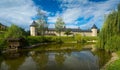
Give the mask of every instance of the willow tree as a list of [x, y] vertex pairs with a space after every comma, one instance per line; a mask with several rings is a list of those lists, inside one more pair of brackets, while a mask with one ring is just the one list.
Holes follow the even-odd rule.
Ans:
[[[104, 48], [109, 48], [111, 45], [115, 44], [116, 44], [117, 47], [117, 45], [118, 45], [116, 41], [114, 41], [115, 39], [114, 40], [112, 39], [117, 37], [115, 36], [119, 37], [120, 35], [120, 5], [119, 3], [118, 8], [117, 10], [110, 13], [107, 17], [101, 30], [99, 35], [99, 39], [98, 44], [99, 48], [106, 49]], [[113, 46], [112, 47], [112, 49], [116, 49], [117, 51], [118, 48], [113, 48], [114, 47], [115, 47], [115, 45]], [[111, 44], [107, 43], [110, 42], [111, 42]], [[120, 40], [116, 40], [119, 41], [120, 41]], [[118, 37], [117, 39], [119, 39]]]
[[55, 25], [56, 32], [60, 33], [59, 34], [60, 37], [61, 35], [61, 33], [63, 29], [65, 24], [62, 18], [60, 17], [58, 17], [56, 22]]

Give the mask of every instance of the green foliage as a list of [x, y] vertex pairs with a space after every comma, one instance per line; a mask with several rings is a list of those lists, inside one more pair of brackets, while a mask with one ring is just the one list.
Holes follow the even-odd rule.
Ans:
[[62, 18], [60, 17], [58, 18], [57, 19], [57, 20], [55, 24], [55, 28], [56, 30], [59, 34], [60, 37], [61, 33], [62, 29], [63, 30], [65, 24]]
[[98, 40], [98, 37], [88, 36], [84, 36], [84, 38], [83, 36], [84, 40], [88, 41], [97, 40]]
[[36, 23], [38, 24], [36, 25], [38, 32], [38, 34], [44, 35], [46, 30], [47, 30], [48, 26], [45, 15], [41, 10], [38, 10], [37, 17], [38, 15], [39, 19]]
[[6, 43], [5, 39], [0, 39], [0, 50], [2, 50], [6, 48]]
[[75, 40], [79, 43], [85, 43], [86, 41], [83, 37], [82, 35], [78, 34], [75, 35]]
[[120, 51], [118, 51], [116, 52], [119, 58], [120, 58]]
[[106, 42], [105, 47], [105, 49], [109, 51], [109, 50], [112, 51], [116, 51], [120, 50], [120, 37], [118, 36], [113, 36]]
[[[80, 43], [86, 43], [87, 41], [96, 40], [96, 37], [82, 37], [82, 36], [78, 34], [77, 38], [76, 35], [74, 39], [74, 37], [60, 36], [62, 37], [54, 36], [43, 36], [45, 37], [41, 36], [30, 36], [26, 37], [26, 39], [30, 46], [31, 45], [39, 43], [72, 43], [78, 41]], [[76, 38], [76, 39], [75, 40], [75, 38]]]
[[31, 45], [43, 42], [43, 38], [39, 36], [28, 36], [26, 39], [29, 44], [30, 45]]
[[[116, 40], [112, 38], [116, 38], [113, 36], [118, 36], [119, 38], [120, 34], [120, 9], [119, 11], [120, 7], [120, 3], [118, 6], [118, 10], [116, 11], [111, 12], [107, 17], [101, 30], [99, 35], [98, 46], [98, 47], [103, 49], [107, 48], [105, 49], [109, 48], [108, 49], [113, 51], [114, 50], [117, 48], [115, 47], [120, 43], [116, 42], [116, 43], [112, 40]], [[111, 46], [112, 45], [114, 46]]]
[[[106, 70], [120, 70], [120, 59], [119, 59], [115, 61], [110, 64], [106, 67]], [[120, 58], [120, 51], [118, 51], [116, 52], [119, 58]]]
[[25, 37], [25, 33], [24, 29], [21, 28], [13, 24], [12, 24], [8, 29], [5, 34], [5, 38], [16, 38]]
[[31, 45], [41, 43], [46, 43], [55, 42], [59, 42], [59, 38], [58, 37], [46, 36], [45, 37], [41, 36], [28, 36], [26, 39], [30, 46]]
[[65, 33], [67, 36], [72, 34], [70, 29], [67, 29], [65, 32]]
[[47, 30], [48, 27], [47, 24], [48, 26], [47, 22], [43, 19], [39, 19], [37, 22], [37, 26], [38, 34], [44, 35], [46, 30]]

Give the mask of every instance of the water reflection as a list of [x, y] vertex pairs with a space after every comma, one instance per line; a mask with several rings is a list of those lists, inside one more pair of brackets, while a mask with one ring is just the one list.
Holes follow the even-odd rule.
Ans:
[[1, 64], [1, 66], [0, 70], [8, 70], [9, 68], [9, 67], [4, 60]]
[[[32, 51], [25, 50], [27, 51], [23, 51], [17, 52], [19, 51], [12, 53], [14, 52], [10, 53], [4, 54], [0, 56], [0, 70], [99, 70], [100, 65], [104, 65], [107, 60], [104, 60], [104, 58], [106, 59], [108, 55], [106, 57], [105, 51], [104, 53], [100, 51], [94, 52], [94, 53], [89, 50], [82, 50], [80, 51], [76, 50], [78, 51], [73, 50], [72, 52], [72, 50], [68, 50], [63, 52], [64, 51], [46, 51], [48, 52], [43, 51], [39, 51], [31, 50]], [[105, 55], [100, 55], [100, 53], [103, 54]], [[99, 63], [103, 62], [102, 63], [102, 64]]]
[[20, 66], [18, 69], [19, 70], [38, 70], [37, 63], [33, 60], [34, 59], [30, 56], [26, 58], [24, 63], [21, 65]]

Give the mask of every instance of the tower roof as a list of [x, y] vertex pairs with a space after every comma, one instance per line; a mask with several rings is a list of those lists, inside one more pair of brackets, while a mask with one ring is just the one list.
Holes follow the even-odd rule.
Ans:
[[34, 20], [30, 26], [35, 26], [36, 24], [36, 22]]
[[96, 25], [95, 24], [90, 28], [93, 29], [97, 29]]

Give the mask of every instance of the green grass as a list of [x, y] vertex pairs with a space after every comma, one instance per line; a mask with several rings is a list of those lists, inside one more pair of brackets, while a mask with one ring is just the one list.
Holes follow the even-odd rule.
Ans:
[[120, 59], [115, 61], [111, 64], [109, 65], [108, 65], [106, 70], [120, 70]]
[[[37, 36], [28, 36], [26, 39], [30, 45], [38, 43], [44, 43], [42, 42], [52, 43], [50, 42], [54, 43], [53, 42], [57, 43], [61, 42], [66, 43], [76, 43], [78, 41], [73, 37], [61, 36], [62, 37], [56, 36], [43, 36], [45, 37]], [[83, 37], [85, 41], [96, 40], [98, 38], [94, 37]], [[78, 37], [77, 39], [79, 39]]]
[[116, 52], [119, 58], [120, 58], [120, 51], [119, 51], [117, 52]]
[[[120, 59], [119, 59], [115, 61], [114, 62], [107, 66], [106, 70], [120, 70]], [[120, 51], [117, 51], [119, 52], [115, 52], [117, 53], [119, 58], [120, 58]]]

